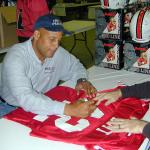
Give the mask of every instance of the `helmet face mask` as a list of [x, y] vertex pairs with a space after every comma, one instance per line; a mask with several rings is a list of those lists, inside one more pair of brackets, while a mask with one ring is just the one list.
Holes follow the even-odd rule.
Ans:
[[148, 9], [143, 9], [138, 11], [133, 15], [133, 16], [130, 23], [130, 33], [133, 41], [140, 43], [145, 43], [150, 41], [150, 10]]

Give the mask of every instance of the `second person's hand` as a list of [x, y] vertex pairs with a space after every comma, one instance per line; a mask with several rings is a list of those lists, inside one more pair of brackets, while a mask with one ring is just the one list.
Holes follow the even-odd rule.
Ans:
[[114, 132], [122, 132], [135, 133], [137, 134], [142, 133], [144, 127], [148, 122], [134, 118], [128, 119], [116, 118], [114, 118], [107, 122], [107, 124], [110, 125], [105, 128], [109, 129]]
[[121, 91], [122, 90], [119, 89], [115, 90], [111, 92], [97, 93], [96, 97], [92, 99], [95, 101], [97, 101], [96, 104], [97, 105], [99, 105], [102, 101], [107, 100], [105, 104], [106, 106], [118, 100], [122, 95]]

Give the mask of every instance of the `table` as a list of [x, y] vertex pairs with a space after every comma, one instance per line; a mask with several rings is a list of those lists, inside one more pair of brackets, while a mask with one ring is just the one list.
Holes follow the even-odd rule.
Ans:
[[93, 20], [94, 19], [95, 21], [96, 16], [95, 18], [95, 13], [96, 9], [99, 9], [100, 7], [100, 5], [95, 5], [93, 6], [89, 6], [88, 9], [88, 19], [92, 19]]
[[[0, 119], [0, 146], [1, 150], [52, 150], [84, 150], [86, 149], [82, 146], [71, 144], [64, 143], [62, 142], [52, 141], [35, 137], [33, 137], [29, 135], [30, 129], [26, 127], [15, 122], [10, 121], [6, 119]], [[121, 82], [128, 85], [138, 83], [136, 82], [141, 82], [146, 81], [150, 79], [149, 75], [131, 72], [130, 72], [123, 70], [116, 70], [104, 68], [94, 66], [89, 69], [88, 68], [89, 77], [90, 81], [95, 85], [97, 89], [104, 89], [111, 88], [115, 87], [118, 83], [120, 84]], [[139, 150], [145, 150], [148, 140], [146, 139], [143, 144]], [[70, 80], [63, 85], [67, 86], [74, 87], [74, 82], [73, 84]]]
[[95, 5], [97, 5], [101, 3], [99, 2], [94, 2], [90, 3], [86, 2], [84, 2], [79, 4], [73, 3], [58, 3], [53, 7], [55, 8], [53, 8], [56, 14], [56, 15], [61, 16], [66, 16], [67, 15], [66, 10], [70, 8], [72, 9], [73, 8], [80, 9], [78, 8], [85, 7]]
[[[74, 41], [72, 48], [70, 50], [71, 53], [75, 47], [77, 43], [77, 41], [83, 41], [85, 44], [85, 46], [92, 58], [93, 60], [94, 58], [94, 57], [87, 44], [87, 31], [94, 29], [95, 29], [95, 21], [89, 21], [75, 20], [71, 20], [73, 21], [64, 22], [63, 25], [65, 29], [72, 32], [72, 36], [74, 37], [73, 43]], [[82, 38], [80, 38], [80, 39], [75, 36], [78, 34], [80, 33], [82, 34]]]

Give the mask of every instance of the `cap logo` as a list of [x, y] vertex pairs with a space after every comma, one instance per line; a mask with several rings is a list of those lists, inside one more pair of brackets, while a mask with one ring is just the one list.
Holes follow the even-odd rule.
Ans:
[[34, 30], [37, 30], [41, 28], [44, 28], [49, 31], [54, 32], [52, 31], [57, 32], [61, 32], [65, 34], [65, 35], [69, 34], [67, 35], [71, 35], [71, 32], [68, 31], [64, 29], [62, 21], [59, 19], [60, 18], [56, 16], [48, 13], [48, 14], [45, 15], [38, 18], [34, 26]]
[[57, 19], [55, 19], [52, 21], [52, 25], [62, 25], [61, 21]]

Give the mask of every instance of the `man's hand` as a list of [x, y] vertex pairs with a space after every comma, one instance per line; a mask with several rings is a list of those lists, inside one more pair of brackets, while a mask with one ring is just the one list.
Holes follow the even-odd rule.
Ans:
[[116, 90], [111, 92], [103, 93], [98, 93], [95, 98], [92, 99], [95, 101], [97, 101], [96, 105], [99, 105], [101, 101], [102, 103], [103, 100], [107, 100], [105, 104], [106, 106], [118, 100], [122, 95], [121, 90], [119, 89]]
[[79, 83], [78, 81], [75, 88], [79, 94], [80, 89], [81, 90], [84, 90], [86, 92], [87, 96], [91, 98], [94, 97], [95, 97], [97, 91], [95, 87], [88, 81], [80, 81]]
[[78, 117], [83, 118], [90, 116], [92, 112], [96, 109], [95, 101], [90, 100], [85, 102], [81, 101], [76, 101], [75, 103], [71, 104], [67, 104], [65, 105], [64, 114], [70, 116]]
[[122, 119], [118, 118], [114, 118], [112, 119], [108, 122], [106, 123], [110, 126], [106, 126], [108, 127], [105, 126], [107, 129], [114, 131], [112, 132], [123, 132], [134, 133], [138, 133], [136, 134], [142, 133], [144, 127], [148, 122], [142, 120], [134, 119], [136, 118], [128, 119]]

